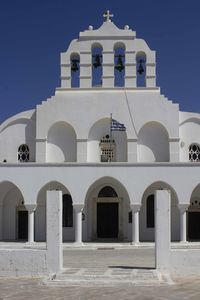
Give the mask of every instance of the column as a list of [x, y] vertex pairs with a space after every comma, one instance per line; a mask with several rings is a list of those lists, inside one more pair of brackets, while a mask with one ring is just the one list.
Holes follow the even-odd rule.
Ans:
[[85, 206], [81, 205], [74, 205], [75, 217], [75, 243], [78, 244], [82, 244], [82, 215], [83, 207]]
[[1, 202], [0, 205], [0, 240], [3, 240], [3, 206]]
[[47, 228], [47, 243], [46, 241], [47, 249], [47, 265], [48, 273], [51, 274], [57, 273], [61, 271], [63, 267], [63, 256], [62, 233], [62, 191], [52, 190], [51, 191], [47, 191], [47, 199], [46, 203], [47, 211], [47, 220], [46, 224]]
[[139, 215], [140, 207], [142, 206], [138, 205], [131, 205], [132, 211], [132, 244], [138, 244], [139, 242]]
[[34, 243], [34, 214], [36, 207], [36, 205], [26, 205], [26, 208], [28, 212], [28, 243]]
[[168, 273], [170, 268], [170, 253], [171, 231], [171, 222], [170, 218], [171, 200], [171, 195], [169, 190], [157, 190], [155, 193], [155, 247], [155, 251], [156, 269], [162, 273]]
[[187, 214], [188, 204], [179, 204], [180, 218], [180, 242], [184, 243], [187, 242], [187, 237], [186, 222]]

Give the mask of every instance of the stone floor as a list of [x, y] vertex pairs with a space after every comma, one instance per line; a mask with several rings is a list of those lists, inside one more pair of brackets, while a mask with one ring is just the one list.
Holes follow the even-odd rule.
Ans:
[[[184, 277], [182, 278], [173, 278], [175, 284], [169, 285], [141, 286], [124, 284], [123, 280], [112, 286], [101, 284], [88, 284], [84, 286], [78, 283], [76, 285], [58, 286], [48, 285], [44, 284], [44, 278], [0, 278], [0, 300], [7, 300], [11, 299], [20, 300], [27, 299], [31, 300], [34, 299], [41, 300], [45, 299], [90, 300], [114, 300], [118, 299], [129, 300], [162, 300], [166, 299], [173, 300], [200, 300], [200, 277]], [[81, 250], [77, 248], [72, 249], [71, 247], [64, 250], [64, 265], [66, 274], [72, 272], [76, 271], [86, 275], [99, 276], [99, 270], [101, 275], [108, 271], [107, 276], [120, 276], [139, 275], [143, 277], [146, 270], [152, 272], [152, 279], [155, 276], [153, 268], [155, 264], [154, 257], [154, 251], [152, 247], [143, 248], [115, 249], [115, 247], [102, 245], [99, 247], [94, 247], [90, 249]]]

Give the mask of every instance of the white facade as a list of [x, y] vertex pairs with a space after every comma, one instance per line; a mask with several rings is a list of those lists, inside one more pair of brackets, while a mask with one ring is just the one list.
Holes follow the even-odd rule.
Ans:
[[[62, 190], [63, 196], [64, 219], [63, 224], [63, 240], [79, 242], [105, 239], [137, 242], [154, 240], [154, 195], [156, 189], [171, 189], [171, 237], [173, 241], [200, 240], [200, 114], [180, 112], [179, 106], [160, 94], [160, 88], [156, 86], [156, 63], [155, 52], [150, 49], [144, 40], [136, 38], [136, 33], [127, 26], [123, 29], [118, 29], [108, 16], [100, 28], [94, 31], [91, 25], [88, 30], [81, 32], [78, 39], [72, 41], [67, 51], [61, 54], [61, 87], [57, 88], [54, 96], [44, 101], [33, 110], [23, 112], [5, 121], [0, 127], [0, 159], [1, 163], [0, 182], [0, 240], [28, 239], [30, 241], [46, 241], [46, 191], [53, 189]], [[124, 124], [126, 130], [111, 131], [111, 115], [120, 125]], [[112, 152], [113, 158], [105, 163], [106, 156]], [[123, 69], [119, 70], [115, 69], [117, 65]], [[142, 67], [142, 72], [137, 71]]]

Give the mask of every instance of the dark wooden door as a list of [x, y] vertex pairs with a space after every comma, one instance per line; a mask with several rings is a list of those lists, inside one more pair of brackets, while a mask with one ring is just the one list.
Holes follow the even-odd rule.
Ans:
[[105, 202], [107, 203], [97, 203], [97, 237], [100, 238], [117, 238], [118, 236], [119, 228], [119, 224], [118, 217], [119, 219], [118, 212], [118, 203], [114, 202], [108, 202], [110, 203]]
[[18, 211], [18, 239], [25, 240], [29, 239], [28, 238], [28, 212], [26, 211]]
[[200, 240], [200, 212], [188, 212], [188, 240]]

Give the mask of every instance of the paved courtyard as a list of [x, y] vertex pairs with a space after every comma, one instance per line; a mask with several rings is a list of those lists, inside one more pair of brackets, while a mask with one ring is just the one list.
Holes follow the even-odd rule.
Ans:
[[[28, 278], [17, 278], [8, 279], [6, 278], [0, 279], [0, 299], [13, 299], [17, 300], [28, 299], [49, 299], [92, 300], [107, 299], [112, 300], [121, 299], [126, 300], [130, 299], [137, 300], [162, 300], [166, 299], [175, 300], [181, 299], [194, 300], [200, 300], [200, 278], [194, 277], [190, 277], [188, 278], [175, 278], [175, 284], [171, 285], [145, 286], [124, 285], [123, 282], [113, 286], [109, 286], [90, 284], [86, 286], [82, 286], [78, 284], [73, 286], [49, 286], [42, 283], [42, 278], [36, 278], [32, 279]], [[100, 249], [88, 249], [84, 250], [76, 249], [68, 249], [64, 250], [64, 266], [69, 269], [79, 269], [93, 271], [95, 274], [95, 270], [116, 270], [119, 268], [124, 269], [125, 273], [130, 270], [134, 272], [137, 270], [145, 270], [142, 268], [147, 268], [147, 270], [154, 267], [154, 251], [152, 248], [144, 249], [112, 249], [112, 247], [103, 247]]]

